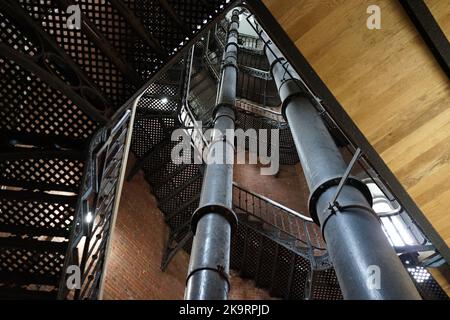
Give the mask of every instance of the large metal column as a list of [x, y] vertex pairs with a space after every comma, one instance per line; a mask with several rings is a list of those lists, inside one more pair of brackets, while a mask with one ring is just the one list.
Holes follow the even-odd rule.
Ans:
[[237, 67], [239, 11], [235, 9], [232, 14], [231, 21], [229, 28], [227, 44], [224, 51], [219, 90], [215, 112], [214, 128], [215, 132], [210, 145], [206, 161], [207, 165], [201, 192], [200, 205], [194, 214], [192, 220], [192, 228], [195, 233], [191, 254], [185, 298], [191, 300], [220, 300], [227, 299], [230, 284], [228, 279], [231, 237], [231, 231], [237, 220], [232, 208], [232, 190], [234, 151], [234, 128], [235, 116], [234, 111], [238, 68]]
[[340, 152], [327, 129], [321, 117], [314, 106], [314, 100], [302, 83], [299, 76], [264, 31], [260, 30], [260, 35], [266, 43], [265, 52], [271, 66], [271, 72], [275, 80], [282, 102], [283, 114], [290, 127], [310, 192], [309, 208], [312, 218], [321, 226], [330, 257], [333, 263], [339, 283], [345, 299], [421, 299], [410, 277], [390, 245], [371, 206], [372, 199], [366, 184], [350, 176], [335, 200], [336, 191], [347, 167]]

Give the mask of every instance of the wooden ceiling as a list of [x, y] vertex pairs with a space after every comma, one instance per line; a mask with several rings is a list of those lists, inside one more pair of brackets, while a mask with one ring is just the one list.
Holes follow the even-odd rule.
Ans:
[[[398, 1], [388, 0], [367, 1], [347, 0], [263, 0], [267, 7], [328, 87], [401, 183], [446, 243], [450, 245], [450, 83]], [[436, 0], [426, 0], [427, 5], [446, 34], [450, 38], [450, 1]], [[368, 6], [374, 4], [381, 7], [381, 30], [369, 30], [366, 26]]]

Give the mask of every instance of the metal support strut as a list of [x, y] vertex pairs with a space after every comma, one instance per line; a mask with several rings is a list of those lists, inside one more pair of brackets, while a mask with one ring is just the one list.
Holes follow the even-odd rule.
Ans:
[[232, 209], [232, 187], [234, 152], [234, 137], [235, 115], [234, 110], [236, 95], [236, 89], [238, 69], [237, 64], [238, 42], [239, 11], [234, 9], [232, 16], [222, 62], [221, 76], [219, 90], [215, 108], [214, 135], [209, 147], [207, 159], [207, 165], [202, 188], [199, 208], [194, 213], [192, 219], [192, 228], [194, 235], [185, 295], [185, 299], [192, 300], [223, 300], [227, 298], [230, 286], [228, 277], [229, 269], [231, 234], [233, 228], [237, 223], [237, 218]]
[[[271, 72], [277, 86], [282, 103], [283, 114], [290, 127], [294, 141], [310, 191], [309, 208], [311, 216], [321, 226], [330, 257], [333, 263], [342, 292], [345, 299], [421, 299], [410, 277], [388, 241], [372, 208], [372, 198], [366, 184], [350, 176], [342, 156], [314, 105], [315, 100], [302, 82], [300, 77], [263, 30], [258, 30], [265, 44], [265, 52], [271, 66]], [[379, 270], [381, 274], [373, 274], [374, 270]]]

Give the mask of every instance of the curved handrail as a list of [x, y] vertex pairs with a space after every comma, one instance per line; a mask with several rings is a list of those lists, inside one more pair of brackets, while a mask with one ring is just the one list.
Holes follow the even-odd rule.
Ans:
[[275, 201], [264, 196], [254, 192], [246, 189], [241, 186], [236, 182], [233, 182], [233, 186], [234, 186], [244, 191], [273, 205], [285, 211], [289, 214], [296, 218], [300, 218], [300, 219], [305, 221], [306, 222], [313, 222], [313, 218], [306, 216], [303, 214], [287, 207]]
[[[266, 224], [271, 226], [281, 233], [286, 235], [290, 238], [293, 238], [300, 243], [304, 244], [303, 248], [310, 248], [312, 252], [315, 250], [320, 251], [322, 256], [326, 248], [325, 243], [317, 226], [312, 219], [275, 201], [256, 193], [245, 189], [235, 182], [233, 182], [233, 186], [234, 192], [239, 192], [238, 197], [233, 196], [233, 202], [235, 207], [243, 211], [247, 214], [256, 218]], [[242, 199], [241, 194], [245, 194], [245, 206], [242, 205]], [[252, 196], [250, 207], [247, 203], [249, 199], [248, 195]]]
[[249, 111], [254, 113], [265, 117], [276, 121], [280, 123], [285, 123], [285, 121], [282, 114], [273, 110], [271, 110], [249, 102], [242, 99], [237, 99], [236, 102], [236, 107], [246, 111]]

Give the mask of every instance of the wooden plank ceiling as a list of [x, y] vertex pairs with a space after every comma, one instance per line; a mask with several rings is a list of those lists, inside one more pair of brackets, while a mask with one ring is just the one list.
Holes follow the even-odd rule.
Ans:
[[[450, 82], [410, 21], [398, 1], [388, 0], [319, 0], [262, 0], [292, 40], [339, 101], [346, 111], [408, 192], [446, 243], [450, 245]], [[427, 4], [446, 35], [450, 38], [450, 1], [426, 0]], [[370, 30], [366, 27], [367, 7], [374, 4], [381, 7], [381, 30]]]

